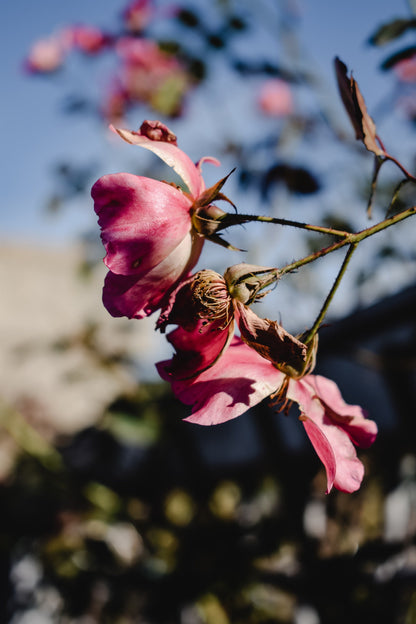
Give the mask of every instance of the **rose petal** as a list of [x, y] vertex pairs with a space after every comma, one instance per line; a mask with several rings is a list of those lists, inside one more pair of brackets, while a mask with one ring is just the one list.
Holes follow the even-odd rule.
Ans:
[[187, 379], [199, 375], [213, 365], [223, 353], [227, 347], [233, 335], [234, 323], [230, 323], [228, 327], [224, 329], [220, 328], [218, 322], [206, 323], [199, 319], [191, 332], [181, 327], [177, 328], [167, 335], [167, 338], [174, 348], [176, 352], [172, 358], [170, 367], [166, 369], [170, 376], [171, 380]]
[[336, 383], [322, 376], [312, 375], [307, 377], [309, 385], [314, 388], [322, 403], [324, 404], [325, 410], [332, 420], [348, 434], [354, 444], [363, 448], [367, 448], [373, 444], [377, 435], [377, 426], [375, 422], [367, 418], [364, 410], [359, 405], [348, 405], [343, 399]]
[[347, 435], [340, 429], [335, 426], [324, 416], [322, 421], [313, 420], [309, 416], [301, 418], [308, 436], [318, 456], [324, 465], [327, 473], [327, 494], [332, 489], [332, 485], [339, 490], [350, 493], [359, 489], [364, 475], [364, 468], [361, 462], [356, 455], [355, 449]]
[[110, 129], [119, 134], [128, 143], [140, 146], [153, 152], [160, 158], [178, 174], [188, 188], [193, 198], [197, 198], [200, 193], [204, 190], [205, 186], [200, 170], [182, 150], [171, 143], [160, 141], [155, 141], [139, 134], [125, 129], [120, 129], [110, 126]]
[[203, 244], [203, 239], [188, 234], [173, 252], [155, 267], [143, 275], [139, 276], [133, 275], [118, 275], [110, 271], [106, 277], [103, 292], [103, 303], [110, 314], [116, 317], [125, 316], [139, 319], [149, 315], [160, 307], [181, 278], [189, 272], [197, 261]]
[[102, 232], [101, 236], [107, 252], [105, 263], [113, 273], [124, 275], [142, 274], [154, 267], [171, 253], [180, 243], [191, 229], [190, 201], [182, 192], [167, 184], [147, 178], [126, 173], [104, 175], [95, 183], [91, 191]]
[[[171, 382], [174, 395], [185, 403], [193, 406], [192, 415], [184, 420], [201, 425], [211, 425], [223, 423], [239, 416], [279, 388], [285, 377], [267, 361], [246, 345], [238, 338], [233, 338], [232, 343], [218, 361], [211, 367], [196, 378]], [[163, 379], [170, 380], [168, 371], [171, 361], [157, 363], [157, 369]]]
[[301, 413], [301, 418], [307, 434], [326, 470], [327, 476], [327, 494], [331, 489], [333, 485], [341, 491], [350, 492], [356, 491], [360, 486], [364, 473], [363, 465], [357, 457], [355, 449], [348, 435], [330, 416], [326, 411], [324, 405], [317, 396], [313, 381], [314, 376], [309, 375], [298, 381], [290, 380], [286, 397], [298, 403]]

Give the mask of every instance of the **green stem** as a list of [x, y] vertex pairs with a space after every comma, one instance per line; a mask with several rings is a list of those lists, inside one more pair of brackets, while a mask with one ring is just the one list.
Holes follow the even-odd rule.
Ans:
[[367, 215], [369, 219], [371, 218], [373, 199], [376, 191], [378, 175], [380, 171], [382, 164], [387, 161], [376, 156], [375, 159], [374, 169], [370, 192], [368, 201], [367, 206]]
[[402, 179], [396, 187], [393, 194], [389, 207], [386, 213], [386, 218], [390, 216], [390, 215], [393, 211], [393, 208], [395, 203], [398, 199], [400, 192], [404, 185], [412, 181], [407, 178], [403, 179]]
[[355, 243], [350, 245], [341, 267], [335, 280], [313, 325], [302, 338], [302, 340], [305, 344], [309, 344], [313, 339], [320, 327], [337, 289], [345, 273], [349, 262], [353, 253], [359, 244]]
[[416, 214], [416, 206], [413, 206], [395, 215], [359, 232], [350, 234], [342, 240], [331, 245], [305, 257], [286, 265], [279, 269], [278, 278], [307, 264], [319, 258], [327, 255], [347, 245], [357, 244], [363, 240], [403, 220]]
[[[281, 218], [252, 215], [243, 215], [239, 214], [235, 215], [236, 221], [241, 219], [241, 222], [258, 222], [271, 223], [285, 226], [289, 226], [338, 237], [345, 239], [351, 234], [346, 231], [321, 226], [313, 225]], [[228, 214], [225, 220], [232, 222], [228, 225], [232, 225], [234, 215]]]

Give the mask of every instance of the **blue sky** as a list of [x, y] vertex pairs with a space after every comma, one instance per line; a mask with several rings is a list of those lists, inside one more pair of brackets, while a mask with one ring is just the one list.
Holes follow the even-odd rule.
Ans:
[[[74, 0], [65, 3], [52, 0], [4, 0], [0, 42], [3, 77], [2, 114], [0, 118], [2, 141], [0, 145], [2, 163], [2, 222], [3, 238], [18, 238], [38, 240], [44, 243], [58, 243], [95, 222], [88, 205], [78, 206], [58, 218], [46, 220], [42, 217], [43, 204], [52, 187], [50, 174], [55, 162], [69, 155], [83, 164], [105, 152], [108, 166], [117, 168], [118, 153], [109, 143], [105, 132], [100, 125], [82, 117], [70, 118], [61, 113], [59, 106], [66, 89], [61, 87], [68, 78], [68, 73], [50, 80], [40, 77], [29, 77], [22, 72], [22, 62], [33, 41], [49, 34], [69, 23], [87, 23], [113, 29], [116, 17], [125, 4], [120, 0]], [[332, 58], [337, 54], [353, 69], [365, 93], [370, 110], [388, 90], [385, 78], [376, 70], [381, 53], [364, 44], [366, 39], [375, 26], [394, 17], [408, 14], [407, 3], [403, 0], [350, 0], [346, 2], [335, 2], [320, 0], [299, 0], [303, 13], [300, 31], [302, 43], [313, 61], [321, 71], [330, 91], [335, 89], [332, 68]], [[188, 125], [191, 130], [187, 132], [187, 119], [180, 120], [175, 124], [182, 132], [181, 145], [192, 150], [194, 145], [192, 131], [196, 124], [195, 115]], [[69, 80], [86, 80], [81, 63], [78, 76], [76, 64], [69, 72]], [[195, 159], [202, 154], [195, 150]]]

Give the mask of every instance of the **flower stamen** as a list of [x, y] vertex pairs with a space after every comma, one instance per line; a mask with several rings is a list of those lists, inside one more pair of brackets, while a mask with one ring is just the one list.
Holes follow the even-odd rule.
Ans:
[[232, 301], [228, 291], [226, 283], [223, 277], [217, 273], [211, 270], [201, 270], [196, 275], [191, 285], [191, 289], [194, 303], [199, 318], [204, 319], [208, 322], [218, 321], [222, 323], [219, 329], [224, 330], [229, 326], [233, 319]]
[[289, 384], [290, 377], [286, 375], [281, 385], [276, 392], [270, 395], [271, 402], [270, 405], [271, 407], [275, 407], [278, 413], [283, 412], [287, 416], [291, 407], [294, 402], [287, 397], [287, 392]]

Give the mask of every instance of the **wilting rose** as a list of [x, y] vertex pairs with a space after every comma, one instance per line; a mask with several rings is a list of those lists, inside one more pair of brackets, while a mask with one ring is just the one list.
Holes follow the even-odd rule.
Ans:
[[324, 465], [327, 476], [327, 494], [333, 487], [346, 492], [353, 492], [359, 488], [364, 474], [364, 467], [357, 457], [354, 445], [366, 448], [373, 443], [377, 434], [377, 427], [374, 421], [369, 420], [360, 406], [346, 404], [334, 382], [321, 376], [309, 374], [300, 379], [291, 379], [238, 338], [234, 337], [230, 345], [213, 365], [195, 377], [184, 379], [172, 379], [170, 372], [171, 361], [160, 362], [157, 366], [160, 376], [171, 382], [174, 395], [186, 404], [192, 405], [192, 414], [184, 420], [201, 425], [220, 424], [237, 417], [269, 396], [279, 399], [281, 408], [291, 402], [296, 402], [300, 410], [300, 419], [313, 446]]
[[218, 195], [215, 187], [213, 194], [206, 187], [199, 168], [203, 160], [219, 165], [216, 159], [204, 158], [195, 165], [184, 152], [177, 147], [175, 135], [165, 126], [159, 122], [145, 121], [138, 132], [115, 130], [127, 142], [149, 149], [173, 168], [182, 180], [187, 190], [153, 179], [128, 173], [120, 173], [105, 175], [94, 184], [91, 191], [102, 232], [101, 237], [106, 250], [105, 263], [109, 269], [104, 285], [103, 300], [106, 307], [113, 316], [126, 316], [130, 318], [143, 318], [159, 308], [170, 293], [189, 273], [197, 261], [205, 238], [193, 225], [195, 214]]

